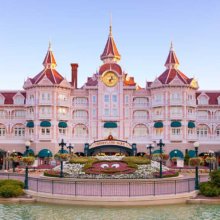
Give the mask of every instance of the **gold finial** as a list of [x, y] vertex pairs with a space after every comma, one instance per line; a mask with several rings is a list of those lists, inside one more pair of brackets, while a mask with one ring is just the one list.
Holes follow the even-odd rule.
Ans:
[[171, 40], [170, 51], [173, 51], [173, 42]]
[[110, 12], [110, 23], [109, 34], [112, 35], [112, 14]]
[[49, 39], [49, 45], [48, 50], [52, 51], [51, 50], [51, 41]]

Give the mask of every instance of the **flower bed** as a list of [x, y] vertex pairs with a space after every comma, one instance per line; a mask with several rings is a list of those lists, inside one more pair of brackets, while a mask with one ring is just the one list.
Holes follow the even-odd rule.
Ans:
[[[168, 171], [164, 171], [162, 172], [162, 176], [163, 178], [176, 177], [179, 175], [179, 172], [178, 172], [174, 170], [170, 170]], [[155, 173], [154, 174], [155, 179], [156, 178], [160, 178], [160, 174], [161, 173], [157, 172]]]
[[52, 170], [48, 170], [44, 171], [44, 176], [53, 177], [59, 177], [60, 175], [60, 171]]

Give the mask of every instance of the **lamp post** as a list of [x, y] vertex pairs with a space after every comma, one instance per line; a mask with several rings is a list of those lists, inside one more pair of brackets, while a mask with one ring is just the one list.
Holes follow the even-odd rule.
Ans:
[[74, 149], [74, 145], [73, 147], [71, 144], [70, 142], [68, 147], [67, 145], [67, 148], [69, 151], [70, 156], [72, 152], [71, 150]]
[[47, 153], [48, 161], [48, 166], [49, 164], [50, 151], [48, 149]]
[[[166, 146], [165, 145], [162, 141], [162, 139], [160, 139], [159, 143], [156, 145], [160, 147], [160, 155], [162, 154], [162, 147]], [[162, 178], [162, 160], [161, 155], [160, 158], [160, 178]]]
[[211, 174], [213, 163], [212, 162], [213, 154], [214, 156], [214, 151], [210, 150], [209, 151], [209, 159], [210, 157], [209, 166], [209, 170]]
[[149, 151], [150, 157], [152, 154], [152, 150], [154, 147], [153, 143], [150, 143], [150, 145], [145, 147], [150, 150]]
[[[198, 190], [199, 188], [199, 182], [198, 169], [198, 165], [196, 165], [195, 170], [195, 190]], [[196, 142], [194, 143], [195, 151], [195, 156], [198, 157], [198, 149], [200, 144], [198, 143], [200, 142]]]
[[[28, 164], [26, 164], [25, 171], [25, 176], [24, 185], [24, 189], [28, 189]], [[31, 143], [29, 142], [31, 141], [27, 141], [25, 142], [26, 150], [25, 154], [28, 158], [29, 154], [29, 148]]]
[[[61, 149], [60, 153], [63, 154], [64, 152], [64, 146], [66, 146], [66, 144], [62, 138], [61, 143], [59, 143], [59, 145], [61, 148]], [[60, 163], [61, 167], [60, 168], [60, 178], [63, 178], [64, 177], [63, 172], [63, 162], [61, 159]]]

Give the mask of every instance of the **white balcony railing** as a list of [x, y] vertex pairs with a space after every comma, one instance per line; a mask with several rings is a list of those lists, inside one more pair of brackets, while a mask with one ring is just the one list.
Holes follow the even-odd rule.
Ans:
[[57, 116], [59, 120], [68, 120], [69, 118], [69, 114], [58, 114]]
[[51, 134], [45, 135], [39, 134], [39, 139], [42, 140], [49, 140], [53, 137], [52, 136]]
[[183, 139], [183, 138], [182, 134], [178, 135], [172, 135], [171, 133], [170, 138], [170, 140], [173, 141], [182, 141]]
[[47, 114], [49, 113], [45, 114], [46, 113], [40, 113], [39, 115], [39, 119], [51, 119], [52, 118], [52, 114]]
[[184, 116], [183, 115], [182, 113], [172, 113], [171, 111], [170, 118], [173, 119], [180, 119]]

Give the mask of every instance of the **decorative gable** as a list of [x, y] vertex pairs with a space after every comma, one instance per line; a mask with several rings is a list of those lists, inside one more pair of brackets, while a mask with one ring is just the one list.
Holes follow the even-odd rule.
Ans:
[[53, 83], [49, 80], [47, 76], [45, 75], [38, 83], [38, 85], [44, 86], [53, 85]]
[[154, 82], [151, 84], [151, 88], [156, 87], [162, 86], [162, 84], [157, 77]]
[[25, 82], [23, 86], [24, 89], [32, 86], [33, 85], [29, 77]]
[[13, 101], [15, 105], [23, 105], [24, 103], [25, 97], [19, 92], [15, 94], [13, 98]]
[[181, 80], [180, 79], [177, 75], [173, 78], [173, 80], [168, 84], [171, 85], [184, 85], [183, 81]]
[[71, 88], [71, 84], [65, 79], [60, 83], [60, 86], [65, 87]]
[[209, 96], [207, 94], [203, 93], [201, 93], [197, 98], [199, 106], [200, 105], [208, 105], [209, 101]]

